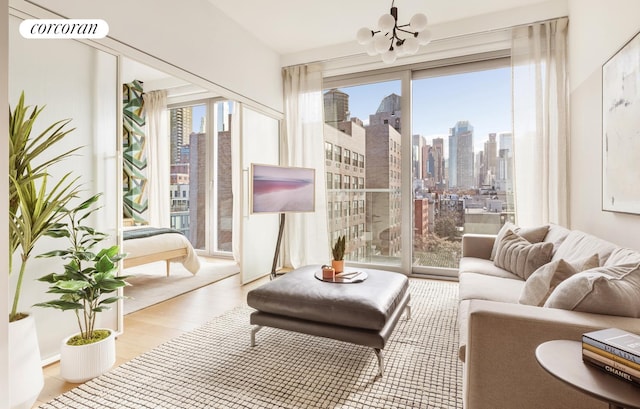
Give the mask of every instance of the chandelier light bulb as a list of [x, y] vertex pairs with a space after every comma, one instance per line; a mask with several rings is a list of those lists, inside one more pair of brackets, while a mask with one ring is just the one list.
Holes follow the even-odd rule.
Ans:
[[364, 46], [366, 51], [369, 56], [380, 54], [385, 63], [394, 63], [399, 56], [416, 54], [421, 45], [425, 45], [431, 42], [431, 32], [426, 29], [428, 23], [427, 16], [421, 13], [415, 14], [408, 23], [401, 24], [398, 19], [398, 8], [394, 6], [393, 0], [388, 14], [384, 14], [378, 19], [377, 28], [370, 29], [365, 27], [359, 29], [356, 34], [356, 38], [359, 43]]
[[418, 34], [417, 39], [420, 45], [426, 45], [430, 43], [432, 38], [431, 32], [428, 30], [424, 30], [419, 33]]
[[390, 39], [384, 36], [379, 36], [375, 38], [374, 43], [375, 48], [376, 52], [381, 54], [390, 49]]
[[405, 38], [403, 45], [404, 50], [407, 54], [411, 55], [416, 53], [417, 52], [419, 48], [419, 44], [418, 40], [414, 37], [410, 37], [406, 39]]
[[378, 23], [378, 27], [384, 35], [385, 34], [391, 32], [394, 28], [396, 23], [395, 19], [392, 15], [388, 14], [384, 14], [379, 18]]
[[397, 56], [395, 52], [392, 50], [388, 50], [382, 54], [382, 58], [383, 62], [387, 63], [391, 63], [395, 62]]
[[375, 43], [374, 41], [370, 41], [366, 46], [365, 50], [369, 56], [374, 56], [378, 54], [379, 54], [376, 49], [375, 47]]
[[409, 23], [410, 27], [413, 31], [420, 31], [424, 30], [427, 26], [428, 21], [426, 15], [421, 13], [418, 13], [411, 18]]
[[373, 40], [373, 31], [368, 28], [364, 27], [360, 29], [359, 29], [356, 35], [356, 39], [360, 44], [365, 45], [371, 43]]

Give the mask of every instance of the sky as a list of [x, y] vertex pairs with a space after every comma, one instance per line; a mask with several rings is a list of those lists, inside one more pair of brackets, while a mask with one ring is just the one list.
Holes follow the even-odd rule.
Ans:
[[[413, 80], [413, 114], [412, 133], [424, 136], [429, 144], [434, 137], [447, 137], [449, 130], [460, 120], [468, 120], [474, 128], [474, 152], [482, 150], [489, 133], [497, 133], [511, 130], [511, 71], [509, 67], [497, 69]], [[401, 94], [400, 80], [361, 86], [339, 88], [349, 95], [349, 107], [352, 117], [358, 117], [367, 123], [369, 115], [375, 113], [382, 99], [392, 93]]]
[[206, 104], [201, 104], [203, 105], [199, 105], [193, 106], [192, 111], [192, 131], [194, 132], [198, 132], [200, 131], [201, 123], [203, 116], [205, 116], [206, 112]]

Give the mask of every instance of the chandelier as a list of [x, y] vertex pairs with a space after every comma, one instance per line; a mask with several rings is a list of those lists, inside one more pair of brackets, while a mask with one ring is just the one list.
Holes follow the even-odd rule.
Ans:
[[431, 40], [431, 34], [429, 30], [426, 30], [427, 22], [427, 17], [421, 13], [415, 14], [410, 20], [408, 24], [398, 25], [398, 9], [394, 5], [395, 0], [392, 0], [390, 13], [382, 15], [378, 21], [378, 32], [365, 27], [358, 30], [356, 37], [359, 43], [366, 46], [366, 50], [369, 55], [373, 56], [378, 54], [382, 54], [382, 60], [386, 63], [393, 63], [397, 57], [405, 55], [414, 55], [418, 50], [420, 45], [427, 45]]

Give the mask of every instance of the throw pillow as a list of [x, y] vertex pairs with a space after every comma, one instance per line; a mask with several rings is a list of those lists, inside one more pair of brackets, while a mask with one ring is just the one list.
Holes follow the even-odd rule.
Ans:
[[511, 230], [527, 240], [531, 243], [537, 243], [543, 241], [549, 229], [548, 225], [524, 228], [517, 226], [510, 222], [506, 222], [501, 228], [496, 237], [490, 258], [490, 260], [494, 261], [498, 245], [508, 230]]
[[555, 288], [563, 281], [573, 275], [582, 271], [594, 268], [599, 266], [599, 258], [597, 254], [592, 255], [592, 256], [571, 262], [568, 262], [563, 259], [556, 260], [546, 264], [537, 269], [526, 281], [518, 303], [523, 304], [538, 306], [543, 306], [546, 301]]
[[537, 243], [532, 243], [508, 229], [506, 233], [498, 244], [494, 264], [526, 280], [536, 269], [550, 261], [553, 249], [553, 243], [547, 243], [543, 242]]
[[576, 274], [559, 284], [546, 301], [544, 307], [556, 308], [601, 314], [640, 318], [640, 263], [632, 263], [603, 267], [599, 267]]

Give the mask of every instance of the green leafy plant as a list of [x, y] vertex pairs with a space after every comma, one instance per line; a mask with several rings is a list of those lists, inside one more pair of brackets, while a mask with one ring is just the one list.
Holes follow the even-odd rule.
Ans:
[[37, 241], [44, 236], [51, 236], [52, 231], [60, 227], [60, 221], [66, 216], [66, 206], [78, 193], [77, 178], [71, 178], [71, 172], [67, 173], [51, 187], [48, 170], [49, 166], [56, 164], [67, 158], [81, 147], [66, 150], [52, 156], [42, 155], [46, 153], [51, 155], [50, 149], [75, 129], [65, 129], [71, 119], [54, 122], [38, 135], [32, 138], [33, 125], [44, 108], [25, 106], [23, 92], [18, 103], [13, 111], [9, 110], [9, 275], [13, 272], [13, 257], [19, 247], [21, 263], [9, 317], [10, 323], [23, 318], [26, 314], [17, 312], [25, 271]]
[[334, 260], [338, 261], [343, 260], [345, 252], [346, 244], [346, 236], [342, 235], [344, 236], [339, 236], [337, 240], [332, 249], [333, 260]]
[[129, 276], [117, 276], [118, 268], [118, 261], [124, 258], [125, 254], [120, 253], [117, 245], [102, 249], [95, 253], [94, 248], [109, 236], [83, 224], [89, 216], [99, 208], [94, 206], [99, 199], [100, 193], [88, 199], [75, 208], [68, 211], [68, 223], [54, 231], [57, 237], [67, 237], [71, 245], [67, 249], [50, 251], [37, 257], [59, 257], [68, 261], [62, 274], [53, 273], [43, 276], [39, 280], [50, 284], [48, 293], [60, 294], [58, 299], [36, 304], [36, 306], [54, 308], [65, 311], [70, 310], [75, 312], [80, 332], [80, 343], [95, 342], [95, 326], [97, 313], [110, 309], [110, 305], [124, 297], [118, 296], [102, 297], [106, 294], [110, 294], [127, 285], [126, 280]]

